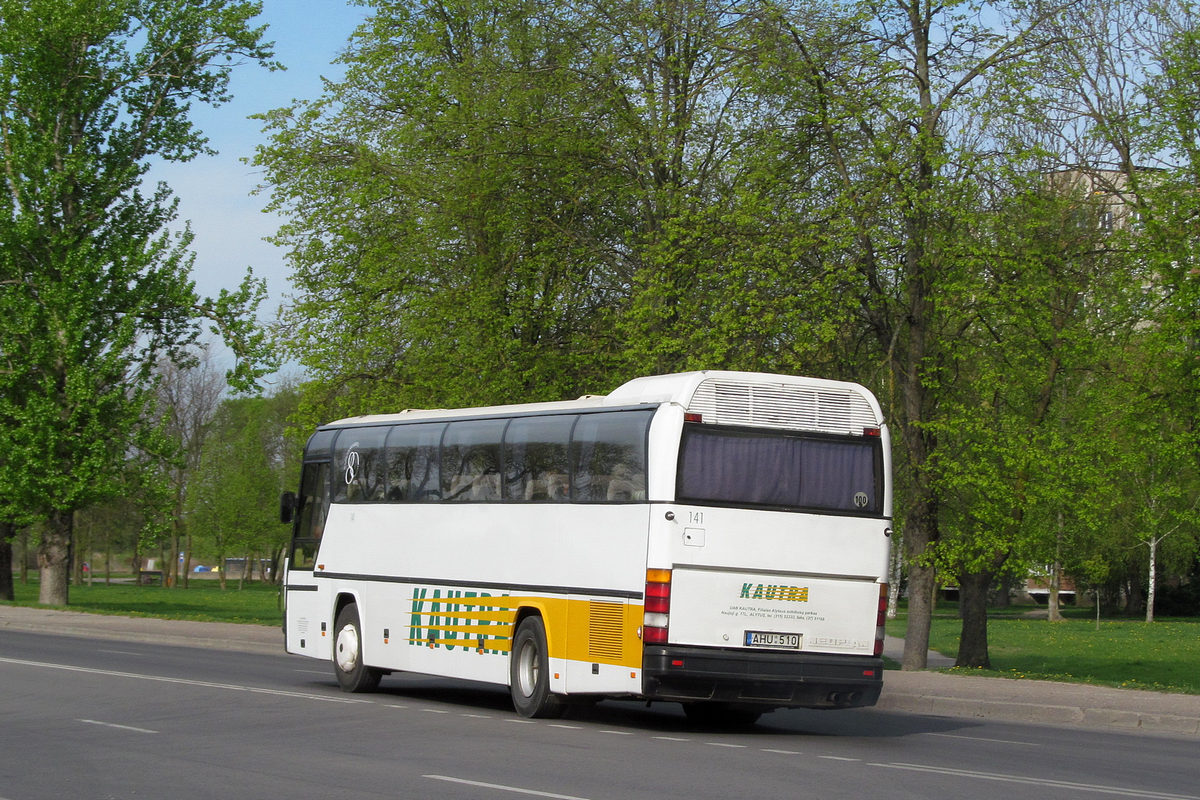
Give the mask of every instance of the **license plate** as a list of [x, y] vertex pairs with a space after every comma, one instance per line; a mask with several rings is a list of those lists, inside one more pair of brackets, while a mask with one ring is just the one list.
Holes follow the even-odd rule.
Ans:
[[777, 649], [788, 649], [797, 650], [801, 649], [802, 635], [795, 633], [787, 633], [752, 631], [745, 631], [744, 644], [749, 647], [757, 647]]

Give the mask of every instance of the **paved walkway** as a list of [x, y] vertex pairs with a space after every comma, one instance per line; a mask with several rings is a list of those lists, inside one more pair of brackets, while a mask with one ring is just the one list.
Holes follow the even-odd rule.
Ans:
[[[1172, 694], [1040, 681], [951, 675], [928, 671], [888, 671], [878, 709], [942, 716], [988, 719], [1200, 737], [1200, 695]], [[0, 631], [19, 630], [88, 637], [269, 654], [283, 654], [282, 632], [278, 627], [123, 617], [0, 605]], [[885, 654], [899, 661], [904, 640], [889, 637], [885, 643]], [[929, 667], [951, 666], [954, 660], [931, 652]]]

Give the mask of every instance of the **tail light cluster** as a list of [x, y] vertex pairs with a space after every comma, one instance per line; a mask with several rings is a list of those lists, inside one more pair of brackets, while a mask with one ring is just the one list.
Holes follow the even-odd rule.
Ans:
[[671, 569], [647, 569], [644, 602], [644, 615], [642, 635], [643, 642], [647, 644], [666, 644], [668, 635], [671, 589]]
[[877, 617], [877, 625], [874, 649], [874, 655], [877, 657], [882, 655], [884, 647], [886, 616], [888, 605], [888, 594], [889, 588], [887, 583], [880, 584]]

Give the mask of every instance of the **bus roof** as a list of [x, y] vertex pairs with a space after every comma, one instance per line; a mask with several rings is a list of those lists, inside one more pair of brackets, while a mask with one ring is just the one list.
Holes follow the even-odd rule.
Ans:
[[708, 370], [637, 378], [622, 385], [607, 395], [586, 395], [576, 400], [455, 409], [411, 409], [396, 413], [345, 418], [321, 427], [337, 427], [521, 414], [546, 414], [672, 403], [705, 416], [707, 422], [807, 429], [833, 433], [858, 432], [863, 428], [882, 425], [883, 418], [877, 401], [867, 389], [856, 383], [813, 378], [746, 372]]

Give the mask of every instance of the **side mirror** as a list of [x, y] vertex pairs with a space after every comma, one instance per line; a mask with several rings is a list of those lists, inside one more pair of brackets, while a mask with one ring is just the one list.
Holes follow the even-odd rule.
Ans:
[[285, 524], [293, 522], [296, 508], [297, 500], [295, 493], [290, 491], [286, 491], [281, 495], [280, 504], [280, 521]]

